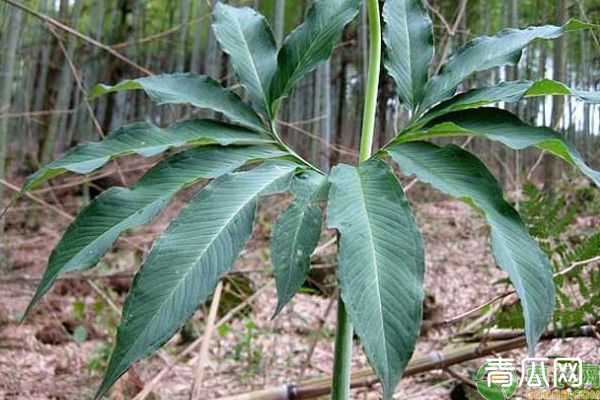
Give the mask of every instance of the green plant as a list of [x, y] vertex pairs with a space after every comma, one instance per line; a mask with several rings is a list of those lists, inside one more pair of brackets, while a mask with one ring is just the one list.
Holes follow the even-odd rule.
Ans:
[[263, 346], [254, 342], [259, 338], [260, 332], [252, 321], [249, 321], [244, 324], [244, 331], [239, 333], [238, 336], [240, 340], [234, 347], [234, 351], [232, 355], [233, 359], [240, 362], [244, 362], [245, 366], [244, 370], [246, 375], [252, 376], [259, 372], [260, 370], [263, 359]]
[[[593, 268], [585, 269], [586, 260], [594, 259], [600, 252], [600, 231], [575, 234], [573, 226], [576, 217], [580, 216], [585, 205], [579, 198], [582, 192], [585, 196], [589, 188], [558, 188], [552, 193], [544, 193], [531, 183], [527, 183], [523, 189], [524, 198], [520, 208], [525, 223], [532, 235], [540, 244], [541, 248], [551, 261], [557, 296], [556, 305], [551, 323], [558, 329], [581, 325], [600, 318], [600, 274]], [[503, 310], [491, 321], [491, 325], [511, 329], [523, 329], [524, 323], [520, 306], [516, 304]], [[560, 193], [566, 189], [575, 193], [574, 199], [569, 200], [570, 194]]]
[[88, 356], [86, 363], [86, 369], [92, 373], [96, 373], [105, 370], [109, 360], [111, 352], [111, 346], [105, 343], [99, 345], [94, 348], [92, 354]]
[[295, 199], [275, 224], [271, 246], [280, 311], [304, 282], [322, 227], [321, 199], [328, 199], [328, 226], [339, 231], [338, 277], [340, 292], [333, 387], [334, 399], [348, 398], [351, 342], [355, 328], [373, 368], [383, 384], [385, 399], [390, 397], [414, 349], [422, 316], [424, 253], [422, 238], [401, 186], [386, 160], [389, 155], [405, 174], [412, 174], [442, 191], [470, 204], [485, 217], [491, 228], [493, 251], [498, 265], [507, 272], [521, 300], [530, 352], [549, 322], [554, 306], [554, 288], [549, 261], [529, 234], [517, 211], [504, 200], [501, 187], [477, 157], [457, 146], [440, 147], [424, 140], [452, 136], [476, 136], [500, 142], [515, 150], [538, 147], [578, 167], [598, 185], [600, 174], [585, 165], [579, 153], [565, 138], [549, 129], [529, 126], [507, 111], [490, 106], [500, 102], [515, 102], [532, 96], [571, 95], [589, 103], [600, 100], [597, 93], [578, 91], [552, 80], [506, 82], [454, 95], [461, 83], [475, 73], [519, 61], [523, 48], [536, 39], [554, 39], [567, 32], [594, 27], [574, 19], [563, 26], [542, 26], [522, 30], [508, 29], [492, 37], [475, 38], [448, 60], [438, 76], [428, 76], [434, 48], [430, 17], [420, 0], [387, 0], [383, 7], [385, 66], [397, 85], [398, 98], [412, 113], [412, 119], [394, 140], [371, 155], [382, 45], [378, 0], [367, 0], [370, 30], [370, 61], [358, 166], [336, 165], [328, 176], [292, 151], [278, 136], [276, 123], [279, 107], [300, 79], [328, 59], [345, 26], [357, 16], [362, 0], [315, 0], [303, 23], [278, 48], [266, 20], [254, 10], [216, 3], [213, 29], [221, 47], [228, 55], [251, 104], [205, 75], [177, 74], [147, 77], [94, 88], [92, 97], [125, 90], [144, 90], [156, 104], [185, 104], [221, 113], [230, 122], [190, 119], [162, 128], [149, 123], [130, 124], [113, 132], [101, 142], [80, 145], [28, 178], [23, 193], [64, 172], [89, 173], [115, 158], [135, 154], [149, 157], [173, 148], [186, 148], [155, 165], [131, 188], [113, 188], [102, 193], [83, 209], [56, 247], [28, 311], [63, 273], [91, 268], [125, 230], [150, 222], [178, 191], [202, 180], [213, 180], [186, 206], [157, 240], [135, 278], [126, 301], [112, 356], [96, 398], [101, 397], [129, 367], [161, 346], [186, 322], [227, 272], [252, 233], [256, 204], [262, 196], [290, 190]]

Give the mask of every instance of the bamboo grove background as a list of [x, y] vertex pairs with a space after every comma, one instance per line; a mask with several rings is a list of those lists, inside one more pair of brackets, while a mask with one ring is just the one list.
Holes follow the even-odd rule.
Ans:
[[[233, 81], [232, 70], [225, 55], [220, 51], [210, 29], [212, 0], [36, 0], [22, 2], [28, 7], [72, 28], [88, 38], [83, 40], [5, 2], [0, 2], [0, 177], [0, 198], [9, 198], [5, 186], [10, 183], [17, 185], [23, 177], [76, 143], [99, 139], [107, 132], [131, 121], [148, 119], [164, 125], [175, 117], [199, 112], [188, 108], [154, 108], [142, 92], [124, 92], [89, 102], [86, 97], [89, 89], [98, 82], [112, 83], [150, 73], [189, 72], [211, 75], [229, 87]], [[346, 29], [331, 61], [305, 78], [282, 109], [280, 126], [284, 139], [302, 154], [325, 169], [334, 162], [355, 160], [362, 113], [363, 89], [368, 59], [366, 17], [364, 11], [358, 21]], [[495, 32], [503, 28], [550, 23], [561, 24], [571, 17], [600, 23], [600, 0], [427, 0], [434, 23], [438, 47], [432, 72], [436, 72], [453, 51], [476, 35]], [[600, 32], [582, 31], [552, 42], [539, 42], [528, 49], [518, 67], [507, 67], [473, 77], [471, 83], [483, 84], [518, 78], [526, 79], [553, 78], [566, 82], [572, 87], [589, 90], [600, 90]], [[553, 127], [568, 135], [591, 163], [599, 166], [600, 107], [576, 102], [569, 98], [556, 97], [552, 99], [534, 98], [513, 110], [526, 120]], [[562, 164], [542, 157], [536, 150], [518, 154], [474, 139], [466, 145], [480, 155], [506, 186], [517, 186], [527, 175], [549, 182], [550, 178], [570, 174]], [[270, 20], [278, 42], [301, 21], [310, 0], [229, 0], [235, 4], [256, 7]], [[395, 97], [393, 81], [382, 72], [375, 146], [386, 143], [409, 117]]]

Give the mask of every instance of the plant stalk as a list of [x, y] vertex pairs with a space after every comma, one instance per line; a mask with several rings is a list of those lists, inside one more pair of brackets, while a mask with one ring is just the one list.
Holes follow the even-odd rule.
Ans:
[[375, 124], [379, 80], [381, 64], [382, 45], [381, 34], [380, 13], [378, 0], [368, 0], [367, 5], [370, 47], [369, 54], [369, 63], [367, 80], [365, 94], [365, 101], [361, 134], [360, 153], [360, 162], [367, 160], [371, 156]]
[[[381, 62], [382, 45], [379, 0], [367, 0], [367, 10], [368, 16], [370, 48], [369, 53], [369, 63], [365, 94], [365, 99], [359, 158], [359, 163], [371, 158], [373, 142], [377, 104], [378, 90]], [[335, 351], [332, 381], [332, 400], [348, 400], [350, 393], [352, 344], [353, 328], [342, 300], [341, 295], [338, 299], [337, 325], [335, 345]]]
[[338, 297], [337, 322], [337, 327], [335, 340], [334, 363], [332, 386], [332, 400], [348, 400], [350, 395], [351, 371], [352, 341], [353, 333], [353, 328], [341, 297]]

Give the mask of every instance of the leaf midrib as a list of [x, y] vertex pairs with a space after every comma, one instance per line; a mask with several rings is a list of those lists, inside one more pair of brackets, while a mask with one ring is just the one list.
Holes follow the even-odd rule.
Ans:
[[172, 193], [159, 196], [150, 201], [147, 202], [144, 206], [132, 211], [123, 219], [112, 225], [106, 229], [102, 229], [101, 235], [94, 235], [95, 239], [93, 240], [78, 251], [72, 256], [69, 257], [69, 261], [63, 264], [63, 268], [60, 269], [60, 271], [64, 270], [64, 267], [68, 265], [72, 260], [74, 258], [78, 255], [85, 252], [96, 243], [101, 240], [108, 236], [116, 230], [118, 230], [127, 225], [130, 221], [153, 205], [160, 202], [165, 201], [172, 197]]
[[[144, 326], [144, 329], [154, 320], [158, 314], [163, 312], [164, 307], [172, 298], [175, 292], [177, 292], [182, 284], [187, 278], [192, 270], [193, 271], [207, 252], [214, 244], [217, 238], [220, 237], [225, 228], [229, 226], [234, 218], [239, 214], [241, 210], [258, 197], [262, 191], [268, 187], [274, 180], [281, 178], [282, 174], [272, 180], [268, 181], [250, 197], [241, 206], [236, 208], [235, 212], [231, 213], [229, 217], [212, 239], [205, 247], [204, 251], [196, 257], [192, 267], [187, 270], [178, 281], [175, 287], [161, 303], [160, 307], [148, 321]], [[136, 348], [135, 344], [137, 343], [138, 339], [136, 339], [122, 358], [122, 360], [118, 365], [123, 365], [123, 360], [126, 360], [132, 351], [132, 350]]]
[[[290, 79], [286, 79], [286, 83], [284, 89], [281, 94], [278, 94], [279, 98], [283, 97], [290, 89], [290, 88], [298, 78], [296, 78], [296, 75], [301, 66], [304, 65], [308, 56], [316, 45], [316, 43], [320, 41], [325, 34], [333, 30], [336, 25], [338, 21], [342, 20], [343, 11], [338, 18], [334, 18], [335, 24], [331, 24], [328, 29], [324, 29], [320, 31], [315, 40], [311, 41], [310, 45], [304, 53], [304, 54], [296, 64], [296, 66], [291, 70], [294, 71], [290, 75]], [[296, 79], [291, 79], [292, 77]]]
[[[500, 227], [504, 226], [501, 220], [506, 220], [510, 222], [510, 218], [504, 216], [501, 212], [501, 208], [499, 202], [507, 203], [502, 194], [500, 186], [493, 188], [494, 192], [479, 199], [471, 194], [462, 197], [457, 193], [451, 193], [451, 191], [439, 185], [433, 185], [432, 180], [419, 177], [420, 180], [436, 188], [445, 194], [463, 200], [468, 199], [482, 213], [484, 218], [492, 231], [492, 235], [505, 236], [503, 231]], [[515, 253], [505, 240], [497, 240], [493, 246], [502, 246], [502, 251], [509, 260], [510, 265], [499, 265], [506, 271], [509, 267], [512, 272], [511, 280], [523, 303], [523, 308], [531, 312], [534, 304], [533, 299], [525, 288], [525, 280], [522, 272], [518, 267], [519, 264], [515, 258]], [[423, 164], [419, 158], [411, 157], [410, 152], [403, 153], [403, 156], [411, 160], [419, 169], [432, 171], [441, 181], [446, 179], [434, 169]], [[532, 311], [530, 315], [535, 315]], [[524, 225], [522, 229], [526, 229]]]
[[263, 88], [263, 82], [261, 81], [259, 73], [255, 63], [255, 60], [251, 53], [250, 48], [243, 30], [241, 25], [236, 17], [231, 15], [230, 11], [227, 10], [228, 15], [235, 21], [235, 24], [239, 29], [241, 36], [243, 39], [243, 43], [252, 62], [249, 63], [254, 71], [255, 77], [257, 79], [258, 85], [261, 91], [261, 95], [266, 106], [267, 102], [267, 99], [264, 86]]
[[406, 57], [408, 70], [408, 75], [409, 82], [407, 82], [409, 88], [409, 92], [411, 96], [411, 99], [407, 99], [411, 102], [411, 105], [415, 103], [416, 96], [415, 95], [414, 81], [413, 72], [413, 61], [412, 57], [413, 53], [412, 49], [410, 32], [408, 26], [408, 6], [407, 2], [404, 2], [404, 27], [403, 31], [405, 34], [406, 41], [409, 45], [404, 49], [408, 52], [408, 56]]
[[406, 58], [408, 62], [408, 74], [410, 82], [409, 83], [409, 88], [411, 96], [411, 104], [414, 104], [416, 99], [415, 92], [415, 81], [413, 75], [414, 72], [413, 67], [413, 52], [412, 43], [410, 32], [408, 25], [408, 8], [409, 6], [407, 2], [404, 3], [405, 25], [405, 31], [408, 45], [406, 49], [408, 55]]
[[[299, 223], [295, 230], [291, 248], [289, 265], [291, 266], [295, 264], [293, 261], [297, 246], [299, 234], [301, 230], [302, 224], [303, 223]], [[308, 201], [302, 204], [300, 212], [300, 221], [303, 222], [304, 218], [306, 217], [307, 211], [310, 206], [310, 202]], [[285, 289], [286, 294], [289, 291], [291, 284], [290, 285], [292, 274], [292, 268], [287, 268], [286, 275], [287, 276]]]
[[[371, 220], [369, 216], [367, 201], [365, 194], [364, 182], [359, 170], [357, 170], [360, 183], [360, 189], [359, 194], [362, 200], [361, 204], [367, 220], [368, 221], [367, 226], [368, 235], [371, 239], [369, 243], [369, 246], [371, 250], [374, 268], [377, 291], [376, 293], [378, 299], [377, 303], [378, 309], [378, 314], [382, 327], [381, 332], [384, 345], [387, 348], [387, 343], [382, 305], [382, 300], [380, 288], [380, 283], [378, 267], [377, 254], [375, 247], [375, 239], [372, 228]], [[389, 362], [386, 350], [383, 354], [385, 361], [386, 370], [385, 371], [385, 380], [388, 381], [388, 374]]]

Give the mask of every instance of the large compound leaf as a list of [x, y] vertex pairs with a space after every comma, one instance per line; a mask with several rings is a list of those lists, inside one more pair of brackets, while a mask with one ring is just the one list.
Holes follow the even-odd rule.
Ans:
[[596, 27], [595, 25], [589, 24], [576, 20], [572, 20], [562, 26], [549, 25], [529, 28], [521, 30], [517, 29], [506, 29], [494, 36], [483, 36], [474, 39], [458, 50], [456, 54], [449, 59], [440, 73], [429, 81], [425, 90], [426, 94], [422, 106], [423, 110], [440, 101], [446, 99], [452, 95], [459, 84], [474, 73], [484, 71], [488, 69], [505, 65], [515, 65], [519, 62], [523, 49], [533, 41], [537, 39], [555, 39], [568, 32]]
[[90, 94], [92, 99], [108, 93], [130, 90], [144, 90], [156, 105], [173, 104], [185, 104], [200, 108], [205, 108], [222, 113], [233, 121], [258, 130], [264, 130], [264, 125], [258, 114], [233, 91], [224, 88], [210, 77], [186, 73], [176, 73], [139, 78], [134, 80], [125, 80], [113, 86], [101, 84], [95, 86]]
[[28, 177], [23, 186], [22, 191], [27, 191], [35, 188], [50, 179], [68, 171], [80, 174], [87, 174], [99, 168], [111, 160], [119, 157], [135, 154], [146, 157], [154, 156], [174, 147], [180, 147], [185, 145], [216, 144], [226, 145], [233, 144], [255, 144], [266, 143], [270, 140], [244, 128], [209, 120], [191, 119], [176, 123], [166, 128], [160, 128], [148, 122], [135, 123], [127, 125], [112, 132], [102, 141], [79, 144], [70, 150], [62, 157], [48, 164], [32, 175]]
[[412, 109], [421, 100], [428, 77], [428, 70], [434, 54], [433, 35], [431, 20], [421, 0], [388, 0], [384, 3], [383, 16], [385, 22], [384, 39], [386, 46], [385, 65], [389, 73], [396, 81], [398, 95], [402, 102]]
[[384, 386], [384, 398], [389, 400], [406, 365], [411, 357], [419, 334], [422, 315], [424, 256], [423, 243], [410, 207], [399, 183], [390, 168], [379, 160], [373, 159], [356, 167], [340, 164], [333, 169], [330, 179], [331, 184], [328, 211], [328, 224], [330, 228], [336, 228], [340, 234], [338, 261], [338, 278], [342, 298], [372, 367]]
[[131, 290], [124, 306], [122, 320], [117, 332], [116, 344], [103, 381], [95, 398], [100, 398], [133, 363], [147, 356], [168, 340], [192, 315], [199, 305], [207, 299], [220, 279], [227, 273], [237, 256], [251, 236], [257, 201], [260, 196], [287, 190], [297, 164], [268, 162], [252, 170], [225, 175], [215, 180], [195, 197], [181, 212], [155, 242], [151, 251], [133, 282]]
[[551, 129], [543, 127], [533, 127], [521, 121], [518, 117], [507, 111], [494, 108], [481, 108], [473, 110], [468, 110], [447, 114], [430, 122], [422, 129], [401, 135], [395, 139], [393, 143], [399, 143], [411, 141], [442, 137], [470, 135], [483, 137], [491, 140], [498, 141], [515, 150], [521, 150], [528, 147], [536, 147], [559, 157], [578, 168], [598, 186], [600, 186], [600, 172], [594, 170], [586, 165], [581, 155], [571, 142]]
[[237, 8], [218, 2], [214, 9], [214, 18], [213, 29], [222, 49], [230, 56], [232, 64], [240, 81], [245, 85], [254, 104], [262, 110], [269, 112], [269, 89], [272, 78], [277, 68], [277, 47], [271, 30], [264, 17], [251, 8]]
[[313, 70], [320, 64], [328, 59], [332, 53], [334, 44], [338, 41], [344, 28], [357, 14], [360, 8], [361, 0], [316, 0], [308, 11], [304, 23], [297, 27], [286, 39], [278, 55], [278, 67], [271, 86], [271, 109], [276, 110], [281, 99], [290, 95], [294, 86], [304, 75]]
[[600, 103], [600, 97], [599, 92], [588, 92], [572, 89], [560, 82], [549, 79], [543, 79], [538, 81], [520, 80], [516, 81], [502, 82], [496, 85], [492, 86], [473, 89], [456, 95], [450, 99], [439, 104], [423, 116], [422, 120], [427, 121], [448, 113], [458, 111], [474, 108], [478, 108], [499, 102], [514, 103], [522, 100], [526, 98], [544, 96], [567, 96], [571, 95], [582, 101], [590, 103]]
[[517, 211], [504, 200], [501, 187], [479, 159], [467, 151], [453, 145], [441, 148], [433, 144], [422, 142], [410, 142], [389, 147], [388, 152], [399, 165], [402, 172], [408, 175], [414, 174], [422, 181], [430, 184], [439, 190], [471, 205], [485, 217], [491, 229], [493, 254], [498, 265], [505, 270], [515, 287], [523, 308], [527, 341], [532, 353], [540, 336], [545, 330], [551, 318], [554, 306], [555, 292], [551, 267], [546, 257], [537, 244], [530, 236]]
[[122, 232], [150, 222], [165, 206], [177, 191], [200, 180], [215, 178], [242, 166], [249, 161], [283, 156], [287, 154], [275, 148], [252, 146], [229, 147], [207, 146], [190, 149], [174, 155], [158, 164], [145, 174], [133, 188], [114, 187], [102, 193], [83, 209], [66, 231], [50, 256], [46, 270], [24, 316], [25, 317], [36, 303], [51, 287], [57, 278], [69, 272], [84, 270], [93, 267], [110, 248]]
[[275, 313], [276, 316], [291, 299], [307, 278], [310, 266], [310, 258], [319, 241], [322, 225], [322, 212], [317, 202], [326, 198], [327, 182], [326, 177], [314, 171], [310, 171], [296, 177], [293, 182], [291, 190], [295, 198], [291, 204], [276, 222], [271, 241], [271, 256], [275, 274], [275, 278], [278, 296], [278, 302]]

